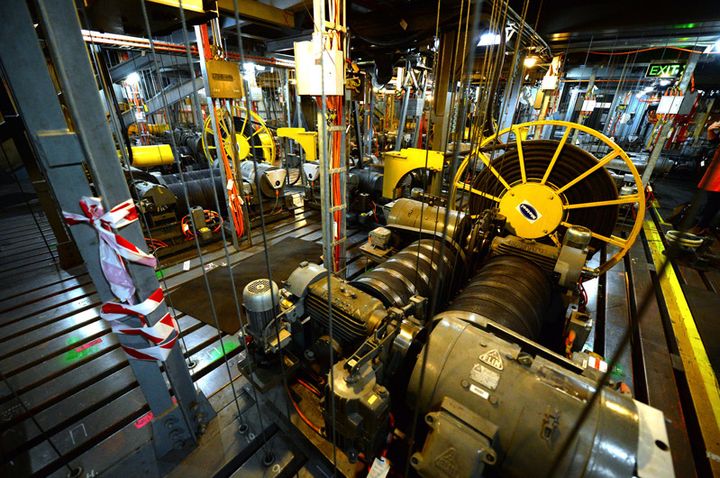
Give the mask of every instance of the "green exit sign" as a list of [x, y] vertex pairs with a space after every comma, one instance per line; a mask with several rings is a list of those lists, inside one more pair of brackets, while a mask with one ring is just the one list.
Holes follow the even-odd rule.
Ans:
[[661, 78], [678, 78], [683, 74], [685, 67], [685, 63], [674, 61], [670, 61], [666, 62], [654, 62], [648, 66], [645, 77], [652, 78], [658, 77]]

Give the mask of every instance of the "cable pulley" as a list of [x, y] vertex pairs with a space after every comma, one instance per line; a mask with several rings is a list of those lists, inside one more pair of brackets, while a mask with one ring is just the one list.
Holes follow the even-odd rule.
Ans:
[[[473, 216], [478, 216], [485, 209], [497, 207], [506, 218], [511, 232], [522, 238], [551, 242], [559, 246], [568, 227], [584, 226], [592, 232], [591, 248], [596, 251], [605, 243], [613, 247], [607, 260], [592, 272], [603, 273], [619, 261], [632, 245], [640, 230], [645, 208], [644, 196], [640, 193], [619, 195], [614, 181], [604, 167], [613, 159], [619, 158], [624, 161], [633, 178], [636, 191], [643, 191], [641, 179], [632, 162], [621, 148], [600, 132], [579, 124], [561, 121], [538, 121], [515, 125], [487, 138], [460, 164], [452, 186], [449, 203]], [[631, 230], [626, 238], [613, 235], [620, 206], [625, 204], [636, 204]], [[560, 141], [527, 138], [544, 128], [559, 128], [563, 131]]]

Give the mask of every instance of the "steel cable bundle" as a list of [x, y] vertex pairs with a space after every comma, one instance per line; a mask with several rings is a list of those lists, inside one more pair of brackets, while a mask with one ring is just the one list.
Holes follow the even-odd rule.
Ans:
[[[562, 193], [565, 204], [582, 203], [618, 199], [618, 191], [613, 179], [605, 169], [600, 168]], [[593, 167], [598, 161], [591, 153], [566, 142], [547, 180], [547, 184], [555, 189], [560, 188]], [[569, 210], [564, 220], [571, 224], [584, 226], [597, 233], [608, 237], [612, 235], [618, 216], [619, 205], [611, 205]], [[539, 182], [543, 177], [559, 144], [553, 140], [523, 141], [522, 146], [526, 174], [529, 182]], [[513, 143], [511, 148], [490, 163], [511, 186], [522, 181], [517, 149]], [[484, 168], [472, 180], [473, 188], [498, 197], [505, 193], [505, 188], [495, 177], [488, 168]], [[477, 195], [472, 195], [469, 201], [469, 210], [471, 214], [479, 214], [484, 210], [498, 205], [494, 201]], [[603, 243], [594, 238], [590, 246], [597, 251]], [[560, 226], [560, 233], [564, 232], [564, 227]]]

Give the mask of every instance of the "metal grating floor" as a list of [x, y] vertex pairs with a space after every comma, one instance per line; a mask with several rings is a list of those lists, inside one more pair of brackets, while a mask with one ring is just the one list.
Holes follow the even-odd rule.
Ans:
[[[151, 434], [148, 407], [114, 335], [98, 315], [100, 302], [88, 275], [82, 267], [67, 272], [57, 267], [53, 236], [43, 216], [37, 216], [38, 227], [26, 210], [19, 209], [0, 214], [0, 228], [4, 231], [0, 243], [0, 367], [4, 380], [0, 380], [0, 427], [2, 451], [1, 476], [66, 475], [65, 464], [80, 465], [88, 476], [107, 470], [122, 457], [149, 441]], [[236, 362], [240, 349], [236, 335], [224, 338], [224, 351], [214, 328], [178, 311], [177, 316], [186, 347], [184, 354], [196, 363], [191, 372], [196, 385], [205, 393], [216, 410], [221, 411], [233, 402], [224, 357], [228, 359], [233, 381], [245, 383], [238, 375]], [[268, 241], [275, 243], [289, 236], [319, 242], [321, 237], [319, 211], [297, 210], [293, 216], [268, 226]], [[186, 272], [181, 263], [159, 269], [170, 289], [203, 273], [196, 256]], [[349, 235], [348, 274], [361, 273], [366, 263], [357, 248], [367, 237], [366, 233], [350, 230]], [[230, 255], [234, 265], [262, 249], [260, 229], [253, 232], [253, 244]], [[218, 249], [204, 253], [206, 266], [225, 265], [225, 253]]]

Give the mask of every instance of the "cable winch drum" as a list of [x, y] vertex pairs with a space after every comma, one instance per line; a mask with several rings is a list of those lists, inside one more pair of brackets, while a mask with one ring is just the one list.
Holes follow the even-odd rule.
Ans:
[[[214, 181], [208, 177], [192, 180], [185, 178], [185, 185], [187, 189], [188, 196], [188, 200], [191, 206], [199, 206], [205, 209], [216, 210], [218, 206], [212, 189], [214, 185], [220, 207], [219, 213], [224, 216], [227, 214], [222, 178], [218, 175], [214, 176]], [[184, 215], [188, 213], [187, 208], [187, 203], [185, 199], [185, 189], [182, 182], [175, 182], [167, 184], [167, 188], [177, 197], [177, 208], [180, 215]]]
[[[469, 231], [470, 224], [465, 213], [454, 210], [448, 210], [444, 207], [432, 206], [417, 200], [406, 198], [401, 198], [394, 201], [387, 220], [388, 226], [397, 225], [416, 229], [450, 238], [458, 244], [462, 244]], [[446, 230], [444, 227], [446, 218], [448, 214]]]
[[[561, 187], [591, 169], [599, 162], [592, 154], [568, 142], [562, 147], [561, 158], [554, 165], [546, 181], [549, 186]], [[583, 180], [563, 192], [566, 202], [570, 204], [600, 201], [611, 201], [618, 198], [618, 190], [612, 178], [605, 169], [601, 168], [594, 171]], [[571, 209], [564, 220], [571, 224], [584, 226], [596, 233], [608, 237], [612, 236], [618, 215], [619, 205], [610, 205], [590, 208]], [[559, 141], [549, 140], [532, 140], [523, 142], [522, 149], [525, 173], [528, 180], [539, 181], [545, 174], [559, 145]], [[518, 157], [518, 151], [515, 146], [497, 157], [490, 164], [511, 186], [522, 181], [522, 173]], [[506, 189], [495, 177], [488, 167], [473, 177], [472, 187], [489, 195], [501, 197]], [[493, 201], [480, 195], [472, 195], [469, 202], [469, 214], [477, 214], [498, 204]], [[595, 251], [604, 243], [594, 238], [590, 245]], [[531, 203], [538, 199], [529, 197], [524, 199]]]
[[364, 273], [350, 284], [379, 299], [387, 306], [401, 307], [407, 305], [414, 294], [428, 299], [428, 303], [433, 299], [435, 289], [440, 288], [436, 306], [444, 304], [461, 279], [453, 272], [464, 270], [463, 264], [456, 264], [458, 257], [451, 244], [442, 244], [442, 240], [423, 239], [413, 243], [370, 271]]
[[508, 255], [501, 255], [493, 258], [486, 262], [468, 284], [451, 303], [446, 313], [457, 311], [468, 312], [471, 321], [472, 313], [484, 317], [533, 340], [537, 340], [542, 329], [545, 315], [552, 301], [552, 285], [547, 275], [538, 266], [524, 258]]

